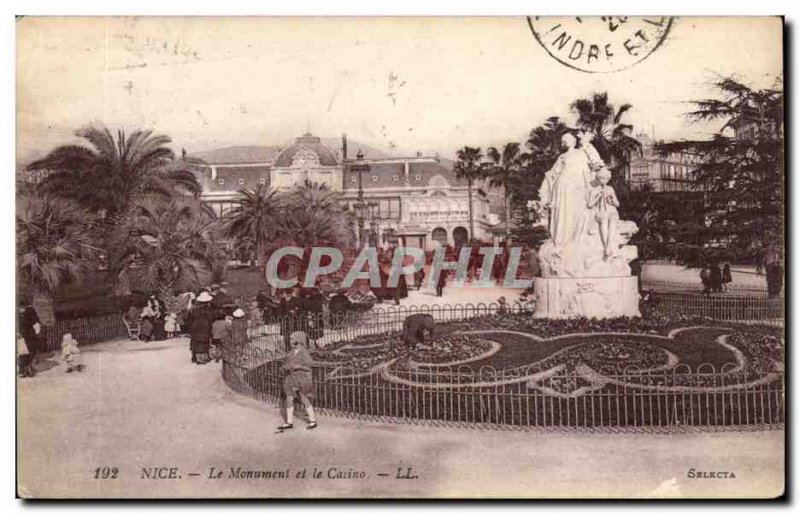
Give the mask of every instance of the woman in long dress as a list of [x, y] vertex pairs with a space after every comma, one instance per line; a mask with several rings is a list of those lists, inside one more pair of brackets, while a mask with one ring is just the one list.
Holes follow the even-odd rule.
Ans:
[[192, 320], [190, 330], [190, 348], [192, 355], [192, 362], [198, 364], [205, 364], [209, 362], [210, 358], [209, 352], [212, 322], [212, 313], [210, 304], [211, 296], [209, 293], [204, 291], [197, 298], [197, 303], [192, 312]]

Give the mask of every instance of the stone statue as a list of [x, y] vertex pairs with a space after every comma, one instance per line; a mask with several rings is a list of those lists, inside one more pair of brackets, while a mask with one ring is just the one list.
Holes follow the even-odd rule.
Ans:
[[539, 193], [542, 206], [548, 211], [551, 240], [555, 246], [565, 246], [578, 241], [587, 228], [588, 211], [587, 202], [593, 176], [593, 171], [588, 153], [578, 146], [576, 138], [569, 132], [562, 136], [561, 144], [563, 150], [553, 167], [547, 172]]
[[633, 222], [620, 220], [617, 209], [620, 205], [612, 187], [608, 185], [612, 174], [590, 141], [590, 135], [584, 132], [577, 137], [569, 132], [562, 137], [562, 152], [553, 166], [546, 174], [539, 192], [541, 210], [546, 213], [550, 237], [539, 249], [541, 276], [533, 281], [537, 305], [533, 316], [558, 318], [582, 316], [601, 318], [639, 315], [637, 278], [632, 276], [629, 263], [638, 256], [636, 247], [626, 244], [638, 229]]
[[615, 239], [616, 222], [620, 220], [617, 209], [619, 202], [612, 186], [607, 185], [612, 175], [609, 169], [605, 167], [597, 171], [597, 179], [600, 183], [598, 186], [594, 187], [590, 193], [588, 207], [595, 210], [595, 220], [599, 226], [599, 232], [604, 251], [603, 256], [606, 261], [612, 254], [612, 243]]
[[[539, 192], [541, 205], [547, 213], [550, 239], [543, 244], [540, 250], [540, 264], [543, 276], [566, 276], [570, 277], [589, 276], [630, 276], [629, 261], [636, 257], [635, 247], [622, 248], [636, 230], [630, 226], [631, 222], [620, 222], [617, 210], [619, 203], [613, 190], [608, 184], [610, 172], [585, 133], [579, 138], [568, 132], [562, 138], [563, 152], [546, 175]], [[624, 231], [620, 229], [620, 223], [625, 223]]]

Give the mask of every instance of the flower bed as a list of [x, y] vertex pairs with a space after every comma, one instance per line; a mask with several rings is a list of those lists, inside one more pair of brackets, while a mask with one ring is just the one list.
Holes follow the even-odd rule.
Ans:
[[[711, 426], [782, 424], [784, 347], [781, 330], [757, 326], [748, 326], [681, 316], [659, 316], [643, 319], [577, 320], [540, 320], [524, 315], [486, 315], [465, 320], [437, 323], [431, 343], [405, 349], [398, 331], [362, 336], [311, 352], [319, 363], [314, 376], [319, 406], [343, 413], [420, 420], [442, 420], [515, 425], [588, 427], [601, 426], [670, 426], [684, 424]], [[247, 371], [239, 380], [261, 394], [279, 398], [282, 375], [272, 363]]]

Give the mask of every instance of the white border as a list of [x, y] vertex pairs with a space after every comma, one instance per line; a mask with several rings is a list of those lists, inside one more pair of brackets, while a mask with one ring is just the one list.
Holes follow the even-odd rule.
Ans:
[[[800, 8], [800, 1], [761, 0], [754, 2], [675, 0], [669, 2], [572, 0], [568, 2], [553, 2], [464, 0], [434, 3], [430, 0], [303, 0], [299, 2], [266, 3], [262, 1], [228, 0], [221, 2], [188, 2], [181, 4], [159, 0], [142, 0], [124, 3], [99, 0], [59, 1], [4, 1], [0, 7], [0, 38], [3, 78], [0, 82], [0, 125], [2, 129], [0, 140], [0, 155], [5, 166], [0, 189], [0, 228], [3, 241], [13, 241], [14, 182], [15, 112], [14, 94], [15, 86], [15, 14], [46, 15], [319, 15], [489, 15], [558, 14], [605, 14], [762, 15], [786, 15], [788, 23], [793, 25], [793, 36], [796, 41]], [[6, 337], [4, 361], [6, 372], [0, 376], [4, 405], [12, 405], [14, 397], [14, 347], [12, 335], [14, 304], [14, 258], [10, 243], [2, 257], [2, 283], [11, 284], [0, 300], [0, 311], [3, 317]], [[15, 500], [15, 464], [14, 417], [6, 410], [0, 438], [1, 457], [0, 491], [3, 507], [16, 511], [23, 508], [21, 502]], [[701, 512], [711, 508], [736, 508], [735, 504], [712, 505], [708, 504], [671, 504], [658, 507]], [[362, 503], [353, 505], [329, 504], [326, 509], [343, 512], [353, 508], [374, 510], [377, 505]], [[127, 511], [165, 511], [174, 505], [166, 504], [158, 506], [137, 504]], [[480, 505], [450, 504], [448, 508], [490, 509], [515, 507], [510, 505]], [[793, 177], [791, 196], [797, 198], [799, 180], [794, 168], [786, 172]], [[609, 512], [618, 510], [619, 505], [595, 504], [594, 509]], [[787, 66], [797, 72], [797, 53], [792, 50]], [[788, 144], [797, 149], [797, 131], [790, 118], [792, 140]], [[795, 73], [789, 94], [795, 107], [797, 77]], [[274, 512], [288, 510], [285, 505], [267, 504], [263, 506]], [[791, 238], [800, 224], [793, 215], [789, 227]], [[401, 508], [428, 509], [434, 508], [429, 506], [401, 504]], [[788, 412], [798, 412], [797, 395], [793, 395], [794, 401]], [[535, 505], [536, 510], [553, 508], [552, 504]], [[799, 352], [795, 349], [791, 370], [796, 366]], [[741, 506], [748, 509], [761, 509], [761, 505], [747, 504]], [[115, 509], [125, 505], [115, 504], [100, 507]], [[590, 506], [586, 504], [572, 505], [569, 510]], [[786, 315], [797, 320], [797, 309]], [[651, 505], [636, 504], [635, 508], [644, 510]], [[242, 508], [243, 504], [229, 504], [225, 507]], [[302, 508], [315, 509], [321, 505], [313, 504]], [[52, 508], [57, 505], [47, 504], [36, 507]], [[795, 258], [787, 266], [797, 264]], [[789, 334], [789, 344], [795, 342]], [[797, 425], [797, 415], [791, 418]]]

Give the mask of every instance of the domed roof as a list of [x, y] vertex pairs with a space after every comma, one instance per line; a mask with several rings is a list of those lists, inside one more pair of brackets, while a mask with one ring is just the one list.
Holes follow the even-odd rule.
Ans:
[[326, 166], [335, 166], [338, 164], [336, 153], [329, 147], [321, 143], [321, 139], [307, 132], [303, 136], [296, 138], [295, 142], [279, 153], [274, 163], [274, 167], [292, 167], [296, 160], [313, 161], [311, 162], [318, 160], [319, 165]]

